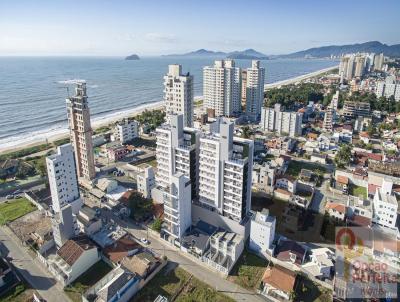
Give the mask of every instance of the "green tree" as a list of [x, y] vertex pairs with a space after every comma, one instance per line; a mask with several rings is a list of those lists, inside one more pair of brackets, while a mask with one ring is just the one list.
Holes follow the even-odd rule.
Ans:
[[160, 234], [162, 223], [163, 222], [162, 219], [158, 218], [156, 219], [155, 219], [151, 226], [151, 228], [155, 231], [159, 232]]
[[242, 138], [246, 138], [246, 139], [250, 138], [251, 132], [250, 127], [248, 126], [244, 126], [242, 129]]
[[350, 163], [352, 155], [351, 153], [352, 149], [352, 146], [349, 144], [343, 144], [340, 148], [335, 157], [335, 162], [337, 166], [342, 168], [346, 166]]
[[134, 191], [130, 196], [128, 200], [128, 206], [130, 210], [130, 217], [137, 221], [142, 221], [147, 219], [151, 217], [152, 211], [152, 203], [151, 199], [148, 199], [144, 197], [141, 193]]

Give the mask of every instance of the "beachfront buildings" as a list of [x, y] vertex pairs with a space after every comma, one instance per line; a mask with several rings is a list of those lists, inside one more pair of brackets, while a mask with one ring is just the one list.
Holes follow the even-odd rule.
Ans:
[[90, 113], [88, 103], [88, 98], [86, 92], [86, 83], [82, 82], [78, 82], [75, 91], [75, 95], [66, 99], [67, 109], [67, 114], [70, 132], [70, 136], [71, 142], [74, 148], [78, 177], [88, 180], [92, 180], [95, 176], [94, 156], [92, 138], [92, 131], [90, 119]]
[[173, 64], [168, 66], [168, 73], [164, 77], [164, 98], [166, 109], [166, 118], [169, 123], [171, 114], [183, 114], [183, 122], [185, 127], [192, 127], [193, 123], [193, 77], [190, 73], [182, 74], [182, 66], [177, 64]]
[[59, 146], [56, 153], [47, 157], [46, 159], [47, 171], [52, 200], [52, 207], [54, 212], [60, 212], [63, 207], [70, 204], [74, 213], [78, 213], [82, 203], [80, 196], [76, 172], [74, 154], [73, 149], [71, 144], [64, 144], [66, 145]]
[[235, 62], [232, 60], [216, 60], [213, 66], [207, 66], [203, 68], [203, 93], [205, 108], [213, 111], [215, 116], [232, 116], [241, 113], [241, 75], [240, 68], [235, 67]]
[[130, 141], [139, 136], [139, 124], [136, 120], [123, 119], [123, 120], [116, 123], [114, 128], [113, 130], [112, 141], [118, 141], [122, 144], [124, 144]]
[[246, 115], [249, 120], [255, 122], [260, 120], [261, 113], [261, 109], [263, 105], [264, 99], [264, 89], [265, 69], [260, 66], [260, 61], [254, 59], [250, 68], [247, 68], [246, 77]]
[[302, 125], [303, 113], [286, 111], [281, 111], [281, 107], [280, 104], [275, 104], [274, 108], [261, 108], [261, 120], [260, 125], [263, 130], [272, 132], [276, 131], [277, 133], [282, 135], [284, 134], [288, 135], [292, 137], [298, 136], [302, 134]]
[[219, 131], [211, 133], [203, 133], [200, 139], [199, 176], [199, 202], [201, 206], [218, 213], [239, 223], [248, 213], [250, 209], [253, 162], [254, 142], [251, 140], [244, 139], [233, 136], [234, 125], [231, 122], [222, 120], [219, 125]]

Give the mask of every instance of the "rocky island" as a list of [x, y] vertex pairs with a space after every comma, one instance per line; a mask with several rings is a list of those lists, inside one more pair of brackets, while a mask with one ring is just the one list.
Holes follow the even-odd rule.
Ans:
[[135, 54], [133, 54], [128, 56], [124, 59], [127, 60], [140, 60], [139, 56]]

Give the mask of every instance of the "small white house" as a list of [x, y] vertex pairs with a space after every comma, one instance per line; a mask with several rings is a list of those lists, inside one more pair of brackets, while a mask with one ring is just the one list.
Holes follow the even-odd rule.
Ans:
[[283, 189], [291, 193], [295, 194], [296, 192], [297, 184], [297, 180], [290, 176], [286, 175], [276, 180], [276, 182], [275, 187], [278, 188]]
[[327, 248], [317, 248], [311, 250], [310, 257], [310, 262], [308, 262], [302, 266], [305, 270], [315, 277], [322, 278], [329, 278], [331, 274], [331, 271], [334, 265], [333, 261], [334, 257], [334, 252]]
[[105, 178], [100, 178], [97, 182], [96, 186], [102, 191], [108, 194], [109, 193], [110, 193], [117, 189], [118, 185], [118, 183], [116, 180]]
[[85, 235], [81, 235], [69, 240], [57, 251], [56, 255], [51, 255], [48, 260], [49, 268], [50, 271], [65, 287], [75, 280], [97, 262], [100, 260], [100, 255], [96, 245]]

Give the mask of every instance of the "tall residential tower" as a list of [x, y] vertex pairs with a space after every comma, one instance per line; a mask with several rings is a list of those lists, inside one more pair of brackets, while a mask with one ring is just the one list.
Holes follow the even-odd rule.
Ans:
[[168, 73], [164, 77], [164, 99], [166, 107], [166, 118], [169, 123], [171, 114], [183, 114], [183, 118], [184, 126], [188, 127], [192, 127], [193, 123], [193, 76], [188, 73], [186, 74], [182, 74], [182, 66], [177, 64], [169, 65]]
[[67, 108], [71, 142], [74, 147], [78, 177], [88, 180], [92, 180], [95, 176], [94, 156], [92, 138], [92, 131], [90, 119], [90, 113], [88, 105], [88, 98], [86, 92], [86, 83], [80, 81], [75, 90], [75, 95], [66, 99]]
[[249, 120], [255, 122], [260, 120], [261, 114], [261, 109], [263, 105], [264, 97], [264, 89], [265, 69], [260, 66], [260, 61], [256, 60], [252, 60], [252, 67], [247, 69], [246, 88], [246, 114]]
[[213, 66], [207, 66], [203, 68], [203, 93], [205, 108], [214, 110], [216, 116], [232, 116], [241, 113], [241, 75], [240, 68], [235, 67], [235, 62], [232, 60], [216, 60]]

